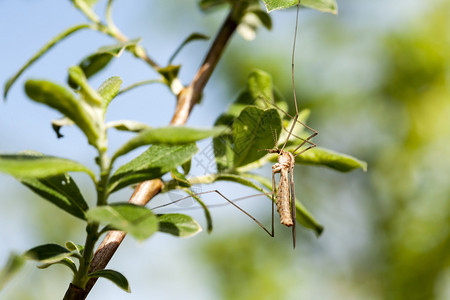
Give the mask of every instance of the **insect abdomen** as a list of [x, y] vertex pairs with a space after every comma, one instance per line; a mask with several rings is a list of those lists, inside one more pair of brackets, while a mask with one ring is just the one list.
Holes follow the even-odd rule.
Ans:
[[[287, 170], [285, 174], [281, 174], [280, 179], [279, 186], [276, 197], [276, 202], [277, 210], [280, 216], [280, 220], [281, 224], [289, 227], [293, 226], [293, 222], [290, 209], [290, 197], [288, 177]], [[285, 172], [283, 169], [281, 172]]]

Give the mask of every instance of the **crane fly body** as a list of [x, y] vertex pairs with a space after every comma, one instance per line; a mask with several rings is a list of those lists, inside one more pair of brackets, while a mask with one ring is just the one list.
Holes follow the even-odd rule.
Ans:
[[[278, 187], [276, 190], [275, 181], [275, 176], [273, 176], [273, 191], [276, 195], [276, 201], [277, 211], [280, 216], [280, 222], [284, 225], [290, 227], [294, 225], [295, 216], [291, 213], [295, 211], [295, 199], [291, 199], [290, 190], [291, 190], [290, 186], [294, 183], [289, 181], [289, 174], [292, 174], [295, 162], [295, 159], [292, 153], [279, 149], [268, 150], [269, 153], [278, 153], [278, 163], [274, 164], [272, 168], [273, 174], [280, 173], [280, 177]], [[293, 209], [291, 203], [293, 203]]]

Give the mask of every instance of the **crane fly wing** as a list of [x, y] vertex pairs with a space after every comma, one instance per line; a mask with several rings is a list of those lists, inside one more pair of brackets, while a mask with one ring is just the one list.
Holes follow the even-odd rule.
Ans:
[[290, 170], [290, 180], [291, 200], [291, 212], [293, 223], [292, 230], [293, 248], [295, 248], [296, 244], [296, 230], [295, 232], [296, 226], [296, 208], [295, 201], [296, 203], [295, 192], [295, 187], [293, 171], [293, 167], [295, 163], [295, 161], [293, 161]]

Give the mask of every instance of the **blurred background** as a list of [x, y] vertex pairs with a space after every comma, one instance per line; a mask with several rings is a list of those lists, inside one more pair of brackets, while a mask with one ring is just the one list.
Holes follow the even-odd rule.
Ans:
[[[230, 206], [213, 210], [214, 231], [209, 235], [205, 232], [186, 240], [158, 233], [143, 243], [127, 238], [108, 266], [122, 272], [130, 281], [132, 293], [126, 294], [104, 280], [98, 282], [88, 299], [450, 299], [450, 70], [450, 1], [362, 0], [338, 0], [339, 16], [303, 9], [300, 13], [300, 29], [296, 58], [296, 86], [300, 107], [312, 110], [309, 125], [321, 132], [315, 141], [318, 145], [353, 155], [368, 162], [367, 174], [359, 170], [345, 174], [322, 168], [299, 166], [295, 173], [297, 195], [325, 227], [324, 233], [317, 239], [311, 231], [298, 227], [297, 248], [292, 250], [289, 230], [276, 226], [276, 238], [270, 238], [251, 221]], [[30, 149], [74, 159], [95, 168], [92, 151], [81, 134], [74, 128], [63, 128], [65, 138], [58, 140], [49, 124], [59, 114], [28, 100], [23, 91], [23, 84], [27, 78], [45, 78], [61, 83], [66, 82], [67, 68], [102, 46], [115, 42], [96, 33], [81, 31], [57, 46], [29, 69], [13, 87], [0, 109], [0, 152], [15, 152]], [[194, 109], [188, 125], [210, 126], [244, 86], [248, 73], [255, 67], [271, 72], [275, 84], [288, 99], [292, 99], [290, 64], [295, 10], [272, 12], [273, 30], [260, 29], [255, 40], [248, 42], [236, 34], [204, 93], [203, 102]], [[115, 1], [114, 15], [117, 26], [131, 38], [140, 37], [150, 56], [163, 66], [183, 39], [195, 31], [213, 36], [225, 16], [226, 8], [204, 14], [198, 9], [197, 1]], [[84, 239], [84, 223], [60, 212], [5, 174], [0, 174], [1, 207], [0, 214], [0, 264], [4, 264], [11, 251], [20, 253], [38, 244], [50, 242], [63, 243], [68, 239], [81, 243]], [[4, 1], [0, 2], [0, 81], [2, 85], [40, 46], [65, 28], [85, 21], [68, 1], [34, 0]], [[134, 119], [157, 127], [169, 124], [175, 103], [165, 86], [151, 85], [134, 90], [114, 100], [107, 115], [109, 120]], [[61, 299], [71, 278], [70, 273], [60, 265], [41, 271], [30, 261], [0, 294], [0, 299]], [[126, 86], [140, 80], [158, 78], [157, 74], [126, 53], [91, 81], [95, 87], [112, 75], [120, 76]], [[197, 42], [189, 45], [174, 62], [182, 63], [181, 78], [185, 84], [189, 82], [203, 57], [209, 43]], [[270, 203], [250, 201], [244, 205], [269, 225]], [[204, 191], [216, 188], [231, 198], [251, 193], [232, 184], [198, 187]], [[87, 199], [94, 203], [94, 188], [83, 175], [76, 175]], [[131, 136], [125, 133], [111, 133], [109, 146], [114, 150]], [[133, 191], [129, 189], [114, 195], [113, 201], [126, 201]], [[208, 171], [194, 164], [194, 174]], [[271, 170], [268, 166], [259, 171], [269, 177]], [[100, 0], [96, 10], [101, 12], [106, 2]], [[193, 214], [204, 225], [203, 213]], [[204, 149], [210, 146], [211, 140], [199, 144]]]

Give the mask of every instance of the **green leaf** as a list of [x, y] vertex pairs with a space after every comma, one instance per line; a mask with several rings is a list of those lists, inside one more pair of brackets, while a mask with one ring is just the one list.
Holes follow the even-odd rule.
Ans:
[[[303, 6], [307, 7], [312, 8], [319, 11], [326, 12], [334, 14], [337, 14], [337, 5], [335, 0], [301, 0], [300, 3]], [[296, 5], [298, 2], [298, 0], [263, 0], [265, 4], [267, 11], [270, 12], [274, 10], [287, 8]]]
[[83, 220], [85, 219], [85, 213], [88, 209], [88, 205], [84, 199], [74, 180], [67, 173], [49, 177], [37, 179], [38, 178], [18, 178], [21, 182], [37, 194], [72, 215]]
[[338, 9], [337, 5], [336, 0], [302, 0], [301, 3], [302, 6], [308, 7], [322, 12], [331, 13], [336, 15], [338, 13]]
[[188, 194], [195, 200], [198, 202], [204, 211], [205, 216], [207, 224], [207, 232], [210, 233], [212, 232], [213, 228], [213, 224], [211, 215], [209, 210], [207, 206], [200, 198], [200, 197], [188, 188], [179, 188], [184, 191]]
[[73, 252], [77, 252], [77, 253], [82, 255], [84, 248], [84, 246], [79, 244], [75, 244], [75, 243], [71, 241], [67, 241], [65, 244], [65, 247], [69, 250]]
[[313, 230], [316, 232], [317, 236], [320, 236], [323, 231], [324, 227], [315, 220], [314, 218], [301, 203], [297, 198], [295, 203], [296, 209], [296, 219], [299, 223], [305, 227]]
[[131, 184], [140, 182], [152, 179], [159, 178], [166, 173], [188, 161], [198, 150], [197, 146], [193, 143], [189, 144], [179, 145], [153, 145], [142, 154], [118, 169], [111, 178], [109, 183], [108, 190], [109, 192], [113, 192]]
[[105, 68], [111, 61], [114, 57], [118, 57], [122, 54], [124, 50], [130, 47], [135, 47], [140, 40], [141, 39], [135, 39], [128, 41], [119, 43], [111, 45], [104, 46], [98, 49], [97, 52], [90, 55], [82, 60], [79, 64], [79, 66], [83, 71], [86, 77], [89, 78]]
[[120, 89], [122, 82], [121, 78], [117, 76], [114, 76], [107, 79], [107, 80], [102, 83], [98, 90], [98, 93], [102, 96], [103, 100], [102, 106], [105, 113], [109, 104], [112, 100], [118, 93]]
[[255, 10], [251, 10], [250, 12], [256, 16], [260, 21], [264, 27], [269, 30], [272, 28], [272, 21], [270, 15], [264, 11], [260, 10], [261, 9], [257, 9]]
[[85, 166], [74, 161], [66, 159], [49, 156], [38, 155], [34, 154], [27, 154], [0, 154], [0, 172], [8, 173], [13, 176], [20, 179], [23, 178], [44, 178], [62, 174], [69, 172], [84, 172], [91, 176], [95, 181], [95, 176], [91, 170]]
[[327, 167], [343, 172], [348, 172], [358, 168], [360, 168], [364, 171], [368, 170], [367, 169], [367, 163], [363, 161], [357, 159], [351, 156], [332, 151], [324, 148], [317, 147], [309, 150], [300, 155], [296, 157], [296, 163], [300, 164], [317, 165], [327, 166]]
[[123, 290], [129, 293], [131, 292], [128, 281], [125, 276], [118, 272], [113, 270], [107, 269], [102, 269], [104, 270], [99, 270], [95, 272], [91, 273], [88, 274], [88, 277], [93, 278], [97, 278], [99, 277], [107, 279], [111, 281]]
[[168, 214], [158, 215], [159, 223], [159, 231], [174, 235], [180, 237], [189, 237], [194, 235], [202, 231], [200, 225], [191, 217], [187, 215], [175, 213], [176, 214]]
[[[89, 78], [105, 68], [110, 62], [114, 56], [112, 54], [108, 53], [94, 53], [83, 59], [78, 65], [83, 71], [87, 78]], [[72, 87], [76, 88], [76, 86], [72, 85], [72, 84], [71, 80], [69, 83]]]
[[113, 121], [106, 123], [106, 128], [113, 128], [117, 130], [123, 131], [136, 132], [141, 132], [150, 128], [151, 127], [143, 123], [131, 120], [119, 120], [117, 121]]
[[214, 181], [226, 181], [235, 182], [246, 186], [254, 189], [263, 193], [265, 193], [265, 192], [261, 187], [257, 185], [252, 181], [241, 175], [236, 174], [232, 174], [220, 173], [219, 175], [218, 173]]
[[156, 144], [166, 144], [173, 145], [191, 143], [212, 136], [217, 136], [224, 133], [227, 129], [226, 127], [220, 126], [205, 129], [182, 126], [168, 126], [166, 127], [154, 128], [143, 131], [123, 145], [113, 156], [113, 160], [118, 157], [123, 155], [143, 145]]
[[38, 266], [39, 269], [45, 269], [53, 265], [57, 264], [61, 264], [67, 267], [75, 274], [77, 273], [77, 268], [73, 260], [68, 258], [63, 258], [62, 260], [50, 263], [43, 264]]
[[262, 98], [268, 101], [273, 101], [274, 96], [272, 90], [273, 90], [272, 81], [270, 74], [264, 71], [258, 69], [254, 69], [249, 75], [247, 83], [247, 89], [252, 97], [252, 99], [257, 99]]
[[199, 3], [200, 8], [204, 11], [214, 7], [219, 6], [228, 2], [227, 0], [201, 0]]
[[76, 8], [77, 8], [91, 20], [96, 23], [99, 23], [100, 21], [99, 17], [97, 16], [92, 8], [93, 1], [91, 0], [71, 0]]
[[298, 0], [263, 0], [263, 1], [265, 4], [267, 11], [270, 12], [274, 10], [287, 8], [296, 5], [298, 2]]
[[142, 39], [132, 39], [134, 40], [130, 40], [111, 45], [104, 46], [98, 49], [97, 52], [98, 54], [103, 53], [105, 53], [118, 57], [122, 54], [124, 50], [131, 47], [135, 47], [140, 41]]
[[124, 88], [118, 93], [121, 94], [122, 94], [137, 87], [139, 87], [145, 85], [156, 83], [166, 83], [165, 79], [153, 79], [151, 80], [147, 80], [138, 82]]
[[170, 58], [168, 64], [169, 65], [171, 65], [172, 62], [176, 56], [183, 48], [185, 46], [189, 43], [193, 41], [200, 40], [209, 40], [209, 37], [205, 35], [200, 33], [194, 32], [187, 37], [176, 50]]
[[253, 40], [256, 36], [256, 32], [258, 28], [262, 24], [269, 29], [271, 28], [271, 18], [267, 13], [263, 11], [259, 9], [249, 9], [244, 15], [240, 21], [237, 30], [242, 37], [247, 40]]
[[144, 207], [128, 203], [119, 203], [103, 206], [101, 206], [91, 209], [87, 213], [88, 220], [105, 224], [115, 229], [127, 232], [140, 241], [145, 240], [158, 230], [158, 222], [156, 217], [152, 212], [152, 211]]
[[46, 105], [57, 110], [70, 119], [82, 130], [88, 139], [88, 143], [96, 147], [99, 137], [99, 133], [91, 114], [83, 108], [81, 104], [70, 91], [63, 87], [52, 82], [39, 80], [28, 80], [25, 85], [25, 91], [30, 98], [35, 101]]
[[186, 175], [190, 172], [191, 166], [191, 160], [188, 161], [181, 166], [185, 175]]
[[60, 41], [67, 37], [73, 33], [81, 29], [88, 28], [92, 28], [92, 25], [88, 24], [81, 24], [69, 28], [64, 31], [52, 39], [46, 44], [25, 63], [16, 74], [9, 78], [5, 84], [4, 91], [4, 99], [6, 99], [9, 90], [14, 83], [23, 72], [43, 55]]
[[25, 262], [25, 260], [23, 256], [12, 253], [9, 257], [6, 265], [2, 269], [0, 272], [0, 292], [3, 288], [8, 282], [23, 266]]
[[[232, 134], [224, 134], [213, 138], [213, 145], [215, 158], [218, 171], [222, 172], [233, 168], [233, 161], [234, 157], [233, 146], [233, 138]], [[235, 117], [227, 114], [222, 114], [216, 121], [214, 125], [216, 126], [221, 125], [226, 125], [231, 127]]]
[[234, 160], [233, 164], [235, 168], [248, 164], [259, 159], [267, 154], [263, 149], [272, 149], [274, 146], [274, 140], [272, 132], [278, 137], [281, 129], [281, 120], [277, 110], [272, 109], [263, 110], [259, 108], [250, 106], [244, 109], [239, 116], [233, 123], [233, 142]]
[[181, 83], [178, 78], [178, 75], [181, 65], [169, 65], [163, 68], [159, 68], [155, 69], [162, 75], [164, 81], [162, 82], [164, 83], [175, 93], [173, 94], [178, 94], [182, 89], [183, 87]]
[[185, 176], [185, 175], [179, 172], [178, 171], [177, 169], [173, 169], [172, 171], [171, 169], [171, 174], [172, 178], [176, 181], [178, 185], [185, 187], [190, 187], [190, 183], [188, 179]]
[[38, 261], [42, 263], [48, 263], [48, 264], [57, 262], [72, 255], [71, 251], [57, 244], [45, 244], [33, 248], [29, 250], [24, 254], [25, 258]]
[[80, 92], [84, 99], [91, 105], [100, 106], [104, 102], [102, 96], [94, 89], [90, 86], [84, 73], [82, 69], [78, 66], [73, 66], [69, 68], [69, 81], [74, 83], [80, 87]]
[[97, 0], [80, 0], [84, 2], [91, 7], [92, 7], [99, 1]]
[[259, 159], [267, 154], [263, 149], [272, 149], [275, 145], [274, 136], [279, 136], [281, 128], [281, 120], [278, 111], [274, 109], [262, 109], [255, 106], [245, 106], [238, 117], [233, 120], [233, 116], [223, 115], [216, 122], [216, 124], [223, 124], [228, 122], [232, 122], [233, 135], [222, 135], [213, 139], [214, 147], [214, 151], [219, 172], [232, 169], [249, 164]]

